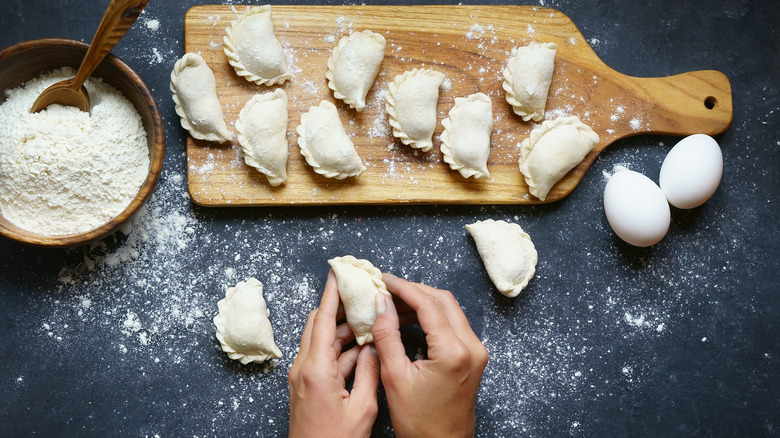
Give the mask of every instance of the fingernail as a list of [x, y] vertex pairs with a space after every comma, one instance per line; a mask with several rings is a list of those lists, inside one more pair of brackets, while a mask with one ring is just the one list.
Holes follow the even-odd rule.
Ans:
[[387, 309], [387, 304], [386, 299], [388, 298], [381, 294], [377, 294], [375, 297], [375, 302], [376, 314], [380, 314], [384, 313]]
[[394, 280], [398, 279], [398, 277], [390, 273], [383, 273], [384, 277], [388, 280]]

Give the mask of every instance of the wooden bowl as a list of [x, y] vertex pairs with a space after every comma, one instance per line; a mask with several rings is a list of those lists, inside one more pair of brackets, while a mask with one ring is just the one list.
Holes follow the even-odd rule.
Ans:
[[[53, 236], [42, 235], [24, 230], [14, 225], [0, 215], [0, 234], [12, 239], [30, 244], [51, 247], [62, 247], [78, 245], [104, 237], [113, 232], [125, 221], [130, 218], [149, 197], [153, 191], [159, 178], [163, 163], [165, 144], [164, 131], [161, 116], [155, 100], [147, 86], [139, 76], [116, 56], [109, 54], [96, 69], [91, 76], [101, 78], [107, 83], [118, 89], [134, 106], [140, 115], [147, 134], [150, 160], [150, 166], [146, 180], [133, 200], [118, 216], [101, 226], [85, 233]], [[65, 39], [41, 39], [19, 43], [0, 51], [0, 91], [15, 88], [43, 73], [65, 66], [78, 68], [86, 52], [89, 45], [80, 41]], [[0, 96], [0, 103], [5, 101], [6, 96], [3, 92]]]

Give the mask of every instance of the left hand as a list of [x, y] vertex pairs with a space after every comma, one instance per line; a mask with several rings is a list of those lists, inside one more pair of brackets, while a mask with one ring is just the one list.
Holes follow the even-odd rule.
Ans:
[[[375, 351], [370, 345], [356, 346], [342, 353], [342, 347], [354, 339], [354, 335], [346, 323], [337, 326], [339, 312], [339, 298], [335, 276], [330, 271], [319, 307], [310, 312], [302, 337], [299, 353], [290, 369], [288, 377], [290, 392], [290, 420], [289, 437], [369, 437], [378, 412], [377, 391], [379, 380], [379, 362]], [[346, 388], [346, 381], [353, 372], [355, 377], [351, 394]]]

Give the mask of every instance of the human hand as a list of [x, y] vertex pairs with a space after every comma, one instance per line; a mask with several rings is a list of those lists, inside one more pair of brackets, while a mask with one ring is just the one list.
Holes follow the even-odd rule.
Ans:
[[[346, 324], [336, 325], [343, 313], [339, 308], [339, 298], [335, 276], [331, 272], [326, 283], [319, 308], [310, 312], [302, 336], [299, 353], [290, 369], [288, 377], [290, 392], [290, 437], [369, 437], [377, 415], [377, 390], [379, 378], [379, 363], [375, 352], [367, 345], [354, 347], [342, 353], [342, 347], [354, 339], [354, 335]], [[346, 380], [354, 372], [355, 376], [351, 394], [346, 388]]]
[[[399, 315], [391, 298], [379, 294], [376, 299], [377, 316], [373, 330], [374, 341], [381, 365], [381, 377], [386, 393], [392, 424], [397, 437], [434, 437], [474, 436], [475, 426], [475, 404], [480, 381], [488, 360], [488, 351], [472, 330], [465, 315], [451, 292], [403, 280], [386, 273], [383, 279], [389, 291], [402, 300], [411, 312], [415, 313], [420, 326], [425, 333], [428, 346], [428, 358], [411, 362], [406, 355], [399, 333]], [[406, 319], [410, 316], [408, 311], [403, 311], [400, 318]]]

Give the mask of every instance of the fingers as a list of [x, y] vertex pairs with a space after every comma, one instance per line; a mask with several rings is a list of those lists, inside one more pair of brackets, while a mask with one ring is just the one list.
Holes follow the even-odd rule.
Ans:
[[[433, 296], [435, 300], [443, 309], [450, 323], [455, 331], [462, 337], [474, 335], [473, 331], [466, 316], [457, 300], [451, 292], [435, 288], [422, 284], [409, 282], [405, 280], [402, 280], [426, 294]], [[399, 310], [399, 316], [401, 315]]]
[[392, 371], [399, 370], [409, 364], [400, 336], [399, 327], [399, 318], [394, 305], [392, 298], [382, 294], [375, 295], [376, 317], [372, 333], [374, 340], [374, 344], [380, 361], [383, 365], [382, 370]]
[[[339, 298], [336, 279], [331, 270], [328, 276], [320, 303], [320, 306], [315, 313], [311, 335], [311, 343], [308, 350], [315, 354], [319, 353], [328, 354], [334, 344], [336, 337], [336, 321], [339, 305]], [[336, 358], [340, 350], [340, 345], [334, 356], [331, 352], [328, 357]]]
[[342, 381], [341, 387], [354, 371], [354, 379], [351, 392], [348, 397], [350, 409], [365, 412], [375, 417], [378, 409], [377, 404], [377, 390], [379, 383], [380, 363], [376, 352], [371, 345], [356, 346], [339, 355], [338, 361], [339, 377]]
[[377, 406], [377, 390], [379, 382], [380, 364], [376, 350], [370, 344], [356, 347], [359, 352], [357, 359], [357, 366], [355, 370], [355, 376], [352, 389], [350, 396], [351, 399], [350, 404], [355, 401], [360, 409], [364, 409], [369, 406], [376, 416]]
[[337, 326], [336, 331], [336, 336], [333, 345], [333, 349], [336, 354], [341, 354], [343, 346], [344, 346], [355, 340], [355, 336], [351, 329], [347, 323], [342, 323]]
[[[486, 362], [487, 352], [481, 341], [474, 332], [466, 316], [455, 297], [449, 291], [438, 289], [425, 285], [406, 281], [389, 274], [385, 274], [384, 280], [389, 290], [405, 302], [415, 315], [426, 336], [430, 348], [428, 357], [435, 358], [437, 354], [436, 347], [451, 348], [460, 343], [481, 358], [480, 362]], [[410, 314], [399, 315], [401, 321], [413, 320]]]
[[403, 280], [410, 285], [415, 287], [424, 293], [433, 296], [437, 302], [443, 309], [447, 317], [454, 329], [458, 330], [462, 329], [466, 329], [467, 333], [473, 333], [466, 317], [457, 300], [451, 292], [431, 287], [425, 284], [413, 283]]
[[414, 284], [389, 274], [385, 274], [383, 279], [389, 291], [399, 297], [415, 311], [420, 325], [426, 335], [426, 339], [431, 349], [437, 346], [456, 345], [460, 340], [450, 322], [443, 306], [444, 296], [427, 292]]
[[308, 352], [311, 343], [311, 339], [312, 331], [314, 324], [314, 318], [316, 314], [318, 309], [313, 309], [315, 310], [310, 311], [307, 317], [307, 321], [302, 334], [299, 352], [299, 355], [305, 356]]
[[337, 363], [337, 367], [340, 375], [346, 381], [352, 374], [355, 369], [361, 349], [360, 346], [357, 345], [342, 353], [338, 358]]
[[303, 362], [308, 354], [309, 348], [311, 341], [311, 335], [314, 323], [313, 323], [315, 314], [316, 316], [317, 309], [313, 309], [307, 316], [307, 321], [302, 334], [299, 351], [288, 373], [288, 379], [291, 386], [294, 379], [296, 379]]
[[456, 298], [448, 291], [433, 288], [426, 285], [419, 284], [418, 287], [424, 292], [434, 296], [444, 311], [452, 327], [460, 339], [467, 342], [471, 342], [476, 341], [481, 343], [474, 333], [466, 316]]

